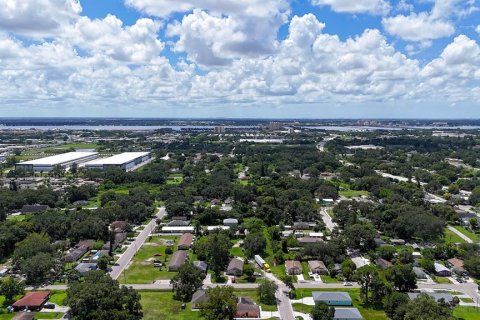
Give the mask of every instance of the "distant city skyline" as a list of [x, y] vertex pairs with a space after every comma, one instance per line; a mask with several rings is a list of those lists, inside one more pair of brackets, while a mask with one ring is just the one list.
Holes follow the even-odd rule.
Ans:
[[210, 1], [206, 0], [44, 0], [7, 1], [0, 6], [0, 117], [137, 117], [171, 118], [358, 119], [459, 119], [480, 118], [480, 0], [236, 0]]

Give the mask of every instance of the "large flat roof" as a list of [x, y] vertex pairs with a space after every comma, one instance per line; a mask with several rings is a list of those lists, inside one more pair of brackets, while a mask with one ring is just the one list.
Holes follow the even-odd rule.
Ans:
[[119, 154], [106, 158], [102, 158], [90, 161], [85, 164], [85, 166], [98, 165], [119, 165], [127, 163], [132, 161], [140, 157], [142, 157], [146, 156], [150, 154], [150, 152], [127, 152]]
[[92, 156], [98, 154], [97, 152], [70, 152], [47, 157], [23, 162], [19, 162], [18, 165], [43, 165], [48, 166], [52, 165], [53, 166], [72, 161], [79, 160], [86, 157]]

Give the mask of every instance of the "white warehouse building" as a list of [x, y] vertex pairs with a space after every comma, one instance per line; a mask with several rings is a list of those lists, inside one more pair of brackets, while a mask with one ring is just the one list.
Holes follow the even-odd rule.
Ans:
[[85, 163], [85, 168], [90, 169], [105, 169], [111, 167], [117, 167], [127, 171], [137, 167], [147, 162], [151, 159], [151, 152], [127, 152], [119, 154], [106, 158], [102, 158], [98, 159]]
[[15, 169], [24, 169], [28, 171], [41, 172], [48, 172], [52, 171], [55, 166], [60, 166], [64, 168], [68, 168], [76, 162], [77, 165], [97, 158], [99, 154], [96, 152], [70, 152], [47, 157], [28, 161], [20, 162], [15, 165]]

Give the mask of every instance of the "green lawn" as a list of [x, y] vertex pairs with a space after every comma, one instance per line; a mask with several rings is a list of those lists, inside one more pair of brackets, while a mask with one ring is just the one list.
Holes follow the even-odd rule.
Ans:
[[12, 221], [24, 221], [26, 219], [26, 215], [14, 215], [16, 216], [9, 215], [8, 217], [7, 215], [7, 220]]
[[54, 303], [61, 306], [64, 305], [64, 300], [66, 299], [67, 295], [68, 294], [64, 291], [53, 291], [49, 299], [50, 304], [51, 303]]
[[447, 228], [445, 228], [444, 233], [445, 234], [444, 238], [446, 243], [465, 243], [465, 240], [463, 239], [455, 233], [450, 230]]
[[440, 284], [451, 284], [451, 281], [446, 277], [432, 277], [433, 280]]
[[341, 190], [340, 192], [339, 190], [339, 195], [349, 198], [356, 197], [364, 196], [368, 196], [369, 194], [369, 192], [368, 191], [358, 190]]
[[199, 320], [200, 318], [199, 312], [195, 311], [191, 311], [191, 306], [189, 303], [183, 311], [181, 307], [182, 302], [173, 300], [173, 293], [169, 292], [149, 291], [140, 291], [141, 299], [144, 315], [143, 320], [155, 320], [159, 319], [166, 320]]
[[465, 303], [473, 303], [474, 301], [473, 299], [469, 298], [460, 298], [461, 301]]
[[232, 247], [230, 250], [230, 254], [236, 257], [240, 257], [244, 258], [245, 256], [243, 249], [240, 247]]
[[469, 238], [474, 241], [480, 241], [480, 236], [477, 234], [470, 231], [463, 227], [459, 226], [454, 226], [455, 230], [456, 229], [465, 235]]
[[61, 146], [61, 148], [65, 148], [67, 149], [71, 148], [78, 149], [95, 149], [99, 147], [99, 145], [94, 143], [69, 143], [71, 144], [66, 144]]
[[458, 306], [453, 310], [453, 314], [454, 316], [460, 318], [458, 319], [471, 320], [476, 320], [480, 319], [480, 311], [478, 310], [474, 307], [466, 307]]
[[336, 283], [340, 282], [340, 281], [336, 279], [329, 276], [323, 275], [322, 274], [321, 278], [324, 283]]
[[[172, 236], [164, 236], [160, 237], [154, 237], [143, 245], [137, 253], [129, 267], [125, 270], [119, 278], [119, 282], [128, 284], [139, 283], [152, 283], [156, 280], [167, 279], [171, 279], [177, 273], [173, 272], [169, 272], [167, 267], [171, 257], [171, 255], [167, 256], [165, 254], [165, 250], [167, 246], [162, 244], [162, 239], [164, 240], [168, 239], [175, 240], [174, 251], [176, 250], [176, 246], [179, 238]], [[161, 256], [156, 258], [166, 265], [161, 269], [153, 267], [154, 254], [161, 254]]]
[[[63, 317], [64, 313], [60, 312], [35, 312], [35, 318], [36, 320], [47, 319], [60, 319]], [[9, 313], [5, 314], [0, 314], [0, 320], [10, 320], [14, 317], [16, 313]]]
[[[311, 297], [313, 291], [341, 291], [343, 292], [348, 291], [352, 299], [353, 307], [359, 308], [358, 309], [364, 318], [364, 319], [373, 320], [389, 320], [381, 308], [377, 306], [367, 305], [363, 304], [360, 298], [360, 289], [296, 289], [297, 299], [301, 299], [303, 293], [303, 297]], [[304, 308], [308, 308], [308, 306], [298, 306], [298, 304], [294, 304], [294, 309], [299, 311]], [[296, 307], [301, 308], [297, 310]]]
[[166, 184], [177, 185], [182, 183], [183, 181], [183, 174], [179, 173], [175, 173], [177, 174], [170, 174], [167, 179]]

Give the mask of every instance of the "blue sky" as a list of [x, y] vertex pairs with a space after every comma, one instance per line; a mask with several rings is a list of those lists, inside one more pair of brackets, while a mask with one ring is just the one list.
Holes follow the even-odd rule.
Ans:
[[22, 0], [0, 8], [0, 116], [58, 116], [193, 117], [380, 118], [480, 118], [480, 46], [480, 0], [250, 0], [246, 1], [170, 0]]

